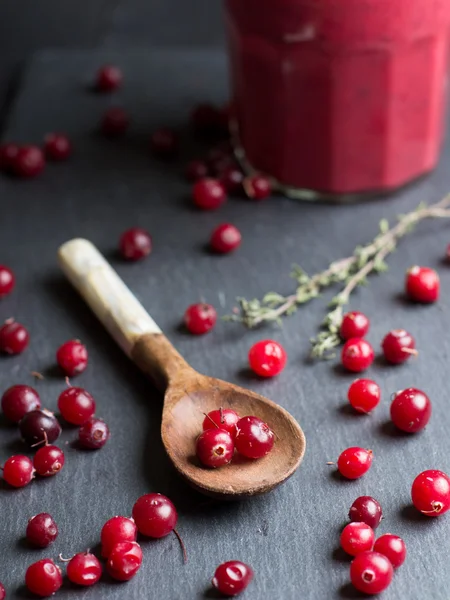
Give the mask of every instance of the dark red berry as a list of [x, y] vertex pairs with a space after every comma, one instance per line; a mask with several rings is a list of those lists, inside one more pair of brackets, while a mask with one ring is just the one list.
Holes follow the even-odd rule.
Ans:
[[15, 284], [15, 278], [13, 272], [7, 267], [3, 265], [0, 265], [0, 299], [8, 295], [13, 291]]
[[343, 451], [340, 455], [337, 462], [337, 467], [342, 476], [348, 479], [357, 479], [364, 475], [371, 467], [373, 455], [373, 451], [358, 447], [350, 447]]
[[27, 457], [23, 455], [16, 455], [8, 458], [3, 467], [3, 478], [10, 486], [17, 488], [24, 487], [30, 483], [34, 476], [34, 469], [31, 460]]
[[411, 494], [413, 504], [420, 512], [430, 517], [436, 517], [441, 515], [448, 511], [450, 507], [450, 479], [444, 472], [437, 470], [428, 470], [419, 474], [415, 479], [412, 485]]
[[112, 107], [107, 109], [102, 118], [100, 127], [103, 134], [110, 137], [123, 135], [127, 130], [130, 124], [130, 118], [126, 111], [120, 107]]
[[254, 200], [261, 200], [266, 198], [270, 196], [272, 192], [272, 185], [270, 180], [268, 177], [261, 175], [255, 175], [250, 177], [246, 177], [243, 182], [243, 185], [246, 195], [250, 198]]
[[192, 183], [198, 180], [206, 178], [208, 175], [208, 167], [206, 163], [202, 161], [198, 160], [193, 160], [188, 163], [185, 170], [185, 175], [187, 180]]
[[235, 165], [230, 165], [225, 168], [222, 172], [220, 176], [220, 180], [227, 193], [233, 194], [239, 193], [242, 189], [244, 179], [244, 175], [239, 167]]
[[33, 447], [43, 443], [54, 443], [61, 433], [61, 427], [54, 414], [47, 410], [42, 410], [34, 410], [27, 413], [19, 423], [19, 428], [22, 439], [30, 446]]
[[346, 342], [342, 348], [341, 359], [343, 367], [348, 370], [354, 372], [360, 372], [366, 370], [373, 363], [374, 357], [374, 351], [370, 343], [361, 338], [352, 338]]
[[45, 160], [43, 152], [39, 147], [30, 145], [28, 146], [20, 146], [16, 157], [13, 162], [13, 166], [15, 174], [21, 177], [28, 178], [33, 178], [41, 174], [45, 167]]
[[54, 161], [63, 161], [67, 159], [71, 155], [72, 149], [71, 144], [67, 136], [63, 134], [59, 133], [50, 133], [45, 136], [44, 141], [45, 146], [44, 147], [47, 158]]
[[61, 588], [63, 581], [61, 570], [51, 559], [42, 559], [29, 566], [26, 572], [25, 579], [26, 586], [30, 591], [38, 596], [43, 597], [51, 596]]
[[223, 594], [227, 596], [236, 596], [245, 590], [253, 579], [253, 571], [251, 567], [239, 561], [228, 561], [218, 566], [212, 580], [212, 585]]
[[121, 236], [119, 244], [120, 254], [127, 260], [134, 261], [142, 259], [149, 255], [152, 250], [152, 239], [149, 233], [144, 228], [135, 227], [125, 231]]
[[236, 424], [239, 420], [239, 416], [233, 409], [224, 409], [220, 409], [211, 411], [206, 415], [202, 426], [204, 431], [214, 428], [218, 428], [226, 430], [232, 437], [234, 439], [236, 432]]
[[274, 433], [267, 424], [257, 417], [253, 416], [247, 416], [240, 419], [236, 424], [236, 429], [235, 446], [237, 451], [245, 457], [255, 459], [261, 458], [267, 454], [272, 450], [274, 443]]
[[12, 355], [19, 354], [25, 350], [29, 343], [29, 334], [26, 328], [19, 323], [12, 320], [8, 320], [0, 328], [0, 352]]
[[223, 429], [214, 428], [203, 431], [196, 440], [196, 453], [197, 457], [203, 465], [213, 468], [221, 467], [229, 463], [232, 459], [234, 451], [234, 446], [233, 439], [229, 432]]
[[378, 538], [375, 543], [373, 550], [387, 557], [395, 569], [401, 566], [404, 562], [406, 558], [406, 545], [402, 538], [392, 534], [388, 533]]
[[186, 310], [184, 316], [184, 323], [189, 332], [197, 335], [201, 335], [211, 330], [215, 325], [217, 318], [217, 313], [212, 305], [204, 303], [197, 303], [189, 306]]
[[177, 154], [179, 146], [179, 141], [177, 135], [171, 130], [167, 128], [163, 128], [154, 132], [151, 137], [151, 147], [152, 151], [158, 158], [165, 159], [172, 159]]
[[211, 236], [210, 243], [211, 249], [218, 253], [228, 253], [236, 249], [241, 244], [241, 233], [234, 225], [227, 223], [218, 226], [213, 232]]
[[137, 537], [137, 528], [133, 519], [121, 516], [115, 516], [107, 521], [104, 525], [101, 531], [102, 557], [107, 558], [111, 552], [113, 548], [117, 543], [126, 541], [131, 542], [136, 541]]
[[415, 340], [408, 332], [402, 329], [396, 329], [389, 332], [382, 341], [382, 349], [386, 360], [393, 364], [399, 364], [404, 362], [412, 356], [417, 356], [418, 352], [415, 348]]
[[370, 526], [363, 522], [352, 522], [344, 527], [340, 537], [340, 544], [343, 550], [352, 556], [356, 556], [361, 553], [372, 549], [375, 539], [375, 535], [373, 530]]
[[72, 377], [83, 372], [86, 368], [88, 363], [88, 353], [86, 347], [78, 340], [71, 340], [66, 342], [58, 348], [56, 355], [57, 363], [67, 376]]
[[82, 425], [95, 415], [96, 405], [92, 396], [85, 390], [79, 387], [70, 387], [61, 393], [58, 399], [58, 408], [63, 418], [69, 423], [76, 425]]
[[348, 340], [352, 338], [362, 338], [368, 333], [370, 326], [370, 322], [367, 316], [360, 312], [354, 311], [345, 314], [343, 317], [340, 329], [340, 335], [343, 340]]
[[220, 111], [218, 108], [210, 104], [200, 104], [194, 108], [191, 114], [191, 120], [196, 132], [203, 136], [215, 136], [222, 128], [222, 119]]
[[19, 146], [15, 144], [10, 143], [0, 144], [0, 170], [5, 172], [10, 173], [14, 171], [14, 165], [18, 155], [19, 151]]
[[114, 546], [108, 558], [106, 565], [106, 569], [110, 576], [119, 581], [127, 581], [136, 575], [142, 563], [143, 556], [141, 548], [137, 542], [120, 542]]
[[410, 433], [414, 433], [423, 429], [428, 423], [431, 417], [432, 407], [431, 403], [427, 395], [419, 389], [413, 388], [410, 388], [397, 392], [391, 404], [390, 411], [392, 421], [400, 430]]
[[423, 303], [432, 303], [438, 300], [440, 291], [440, 281], [438, 273], [433, 269], [425, 267], [413, 266], [407, 271], [405, 285], [406, 293], [412, 300]]
[[348, 392], [348, 399], [353, 408], [358, 412], [367, 413], [371, 412], [379, 403], [381, 395], [381, 390], [377, 383], [369, 379], [356, 379], [350, 386]]
[[224, 188], [218, 180], [210, 178], [206, 178], [197, 181], [194, 185], [192, 191], [192, 195], [194, 203], [198, 208], [205, 210], [214, 210], [220, 207], [226, 201], [226, 193]]
[[41, 406], [40, 398], [36, 390], [30, 386], [18, 384], [8, 388], [4, 393], [1, 400], [2, 409], [6, 417], [14, 423], [19, 423], [26, 413], [40, 408]]
[[271, 340], [261, 340], [253, 345], [249, 351], [248, 358], [251, 369], [258, 375], [262, 377], [272, 377], [278, 375], [285, 367], [287, 360], [287, 354], [282, 345], [275, 341]]
[[97, 557], [88, 551], [88, 552], [79, 553], [72, 557], [67, 566], [67, 577], [72, 583], [83, 586], [90, 586], [95, 584], [99, 581], [102, 574], [102, 567]]
[[26, 537], [29, 542], [35, 546], [41, 548], [45, 548], [55, 541], [58, 535], [58, 528], [56, 523], [51, 515], [47, 513], [41, 513], [29, 519], [26, 531]]
[[153, 538], [159, 538], [164, 537], [173, 531], [176, 526], [178, 516], [174, 504], [165, 496], [158, 493], [150, 493], [140, 497], [133, 506], [132, 515], [138, 530], [141, 534]]
[[372, 529], [376, 529], [380, 524], [382, 517], [382, 508], [378, 501], [369, 496], [359, 496], [353, 503], [349, 512], [350, 521], [363, 522], [369, 525]]
[[39, 448], [34, 457], [33, 461], [33, 465], [36, 471], [40, 476], [47, 477], [55, 475], [63, 468], [65, 461], [64, 452], [59, 447], [51, 445], [46, 445], [40, 448]]
[[352, 562], [350, 568], [350, 576], [353, 586], [359, 591], [368, 594], [374, 595], [382, 592], [390, 585], [393, 575], [393, 568], [389, 560], [383, 555], [377, 552], [369, 551], [358, 555]]
[[0, 600], [5, 600], [6, 596], [6, 591], [2, 583], [0, 583]]
[[92, 418], [84, 424], [81, 427], [79, 431], [79, 441], [81, 446], [87, 449], [99, 449], [103, 447], [109, 439], [110, 435], [110, 431], [107, 425], [102, 419]]
[[117, 89], [122, 85], [123, 79], [123, 75], [121, 70], [116, 66], [110, 65], [106, 65], [101, 67], [97, 73], [96, 80], [96, 86], [97, 90], [106, 92], [113, 91]]

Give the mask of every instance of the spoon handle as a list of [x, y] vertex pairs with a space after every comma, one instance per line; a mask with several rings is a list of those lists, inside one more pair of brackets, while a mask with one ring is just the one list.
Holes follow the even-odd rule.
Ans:
[[81, 238], [68, 241], [58, 249], [58, 261], [65, 274], [121, 348], [141, 369], [152, 377], [163, 392], [171, 380], [175, 378], [183, 368], [192, 370], [163, 334], [158, 326], [134, 295], [92, 243]]

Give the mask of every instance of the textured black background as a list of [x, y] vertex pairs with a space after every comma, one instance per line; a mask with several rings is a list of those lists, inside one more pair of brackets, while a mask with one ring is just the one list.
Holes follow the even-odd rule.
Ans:
[[[380, 529], [404, 536], [410, 553], [384, 598], [448, 599], [448, 516], [433, 520], [422, 517], [408, 506], [411, 480], [425, 468], [449, 469], [448, 361], [449, 357], [448, 319], [450, 276], [442, 259], [449, 236], [446, 222], [425, 222], [390, 259], [390, 271], [356, 294], [351, 308], [364, 310], [373, 319], [369, 339], [377, 347], [388, 328], [407, 327], [416, 337], [421, 356], [398, 369], [376, 363], [369, 372], [383, 388], [383, 402], [372, 417], [356, 416], [347, 409], [346, 390], [352, 379], [331, 362], [311, 365], [307, 360], [308, 341], [323, 317], [328, 295], [303, 309], [280, 329], [248, 332], [237, 325], [220, 323], [210, 335], [196, 339], [181, 332], [178, 324], [186, 306], [202, 298], [216, 305], [222, 314], [230, 310], [237, 295], [260, 296], [270, 289], [289, 292], [293, 286], [287, 275], [293, 261], [314, 272], [373, 237], [380, 217], [391, 217], [414, 208], [421, 200], [436, 201], [450, 188], [448, 173], [449, 147], [436, 174], [392, 198], [351, 206], [308, 205], [277, 198], [259, 204], [233, 199], [217, 213], [198, 213], [189, 206], [188, 187], [179, 175], [182, 163], [170, 166], [158, 164], [147, 154], [147, 134], [162, 123], [182, 130], [191, 105], [203, 99], [225, 100], [226, 74], [223, 56], [210, 52], [111, 52], [46, 52], [30, 64], [3, 138], [39, 142], [46, 130], [66, 130], [74, 141], [75, 153], [70, 163], [49, 167], [40, 179], [29, 182], [0, 179], [0, 261], [14, 268], [19, 283], [14, 294], [0, 303], [0, 320], [12, 316], [28, 325], [33, 340], [24, 355], [0, 360], [0, 389], [19, 382], [33, 383], [30, 370], [42, 371], [47, 379], [36, 384], [47, 407], [53, 410], [64, 380], [53, 371], [55, 348], [69, 337], [80, 337], [91, 352], [89, 369], [76, 380], [97, 398], [98, 412], [112, 427], [112, 441], [98, 453], [79, 452], [69, 446], [77, 431], [65, 429], [61, 442], [67, 453], [66, 466], [59, 476], [16, 491], [0, 487], [0, 577], [12, 598], [30, 597], [21, 586], [27, 565], [41, 557], [71, 554], [96, 545], [102, 523], [113, 514], [129, 514], [134, 500], [145, 491], [159, 491], [172, 497], [180, 512], [179, 528], [189, 550], [189, 563], [184, 567], [176, 538], [144, 542], [144, 563], [140, 574], [126, 585], [106, 581], [85, 592], [65, 587], [58, 593], [61, 598], [112, 598], [179, 600], [216, 597], [206, 590], [216, 564], [234, 557], [251, 563], [257, 576], [243, 599], [323, 600], [360, 597], [348, 585], [348, 560], [337, 550], [340, 530], [352, 501], [360, 494], [372, 494], [382, 502], [386, 518]], [[159, 437], [161, 399], [135, 367], [128, 362], [58, 272], [54, 255], [59, 244], [74, 236], [88, 237], [104, 252], [180, 351], [200, 371], [253, 388], [284, 405], [302, 423], [308, 442], [306, 457], [298, 473], [280, 489], [266, 497], [235, 504], [214, 504], [190, 490], [174, 472], [166, 458]], [[387, 424], [390, 393], [408, 386], [422, 387], [433, 400], [434, 414], [427, 431], [415, 436], [397, 435]], [[407, 304], [401, 296], [405, 268], [416, 262], [438, 268], [442, 276], [442, 300], [430, 308]], [[251, 343], [268, 335], [282, 342], [290, 355], [284, 374], [272, 381], [259, 381], [248, 374], [246, 356]], [[325, 463], [351, 444], [373, 448], [374, 465], [366, 477], [356, 482], [341, 481]], [[121, 230], [137, 223], [153, 233], [155, 250], [147, 261], [125, 265], [114, 256]], [[28, 517], [44, 510], [53, 514], [61, 529], [57, 542], [45, 551], [30, 550], [22, 540]], [[124, 140], [109, 142], [95, 134], [96, 123], [106, 105], [123, 103], [133, 115], [133, 128]], [[109, 60], [123, 65], [127, 81], [123, 90], [115, 97], [95, 96], [84, 89], [97, 65]], [[243, 245], [233, 256], [213, 257], [203, 249], [213, 226], [224, 221], [233, 221], [243, 232]], [[15, 429], [1, 424], [0, 462], [22, 448]], [[186, 134], [184, 156], [194, 152]]]

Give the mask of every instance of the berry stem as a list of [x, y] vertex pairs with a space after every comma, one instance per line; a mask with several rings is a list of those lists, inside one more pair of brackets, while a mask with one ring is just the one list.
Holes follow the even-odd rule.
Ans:
[[174, 528], [173, 531], [177, 538], [179, 542], [181, 549], [182, 549], [184, 565], [185, 564], [187, 563], [187, 551], [183, 540], [176, 528]]

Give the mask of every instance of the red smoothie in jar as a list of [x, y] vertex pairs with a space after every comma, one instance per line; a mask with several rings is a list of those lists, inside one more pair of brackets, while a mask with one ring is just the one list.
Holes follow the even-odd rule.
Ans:
[[249, 163], [255, 168], [272, 176], [285, 186], [335, 194], [394, 189], [433, 169], [438, 160], [444, 128], [450, 17], [450, 0], [225, 0], [230, 54], [232, 85], [241, 146]]

